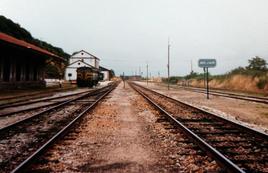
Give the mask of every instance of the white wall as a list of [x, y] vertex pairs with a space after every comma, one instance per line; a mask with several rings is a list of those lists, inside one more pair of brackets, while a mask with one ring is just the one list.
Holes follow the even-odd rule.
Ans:
[[99, 68], [99, 60], [95, 57], [87, 53], [87, 52], [82, 51], [70, 57], [69, 62], [69, 64], [71, 64], [79, 60], [82, 61], [83, 61], [88, 64], [94, 67]]
[[100, 72], [104, 74], [104, 76], [103, 80], [109, 80], [109, 71], [102, 71]]
[[95, 62], [94, 67], [99, 69], [99, 61], [100, 60], [96, 59], [96, 64]]
[[73, 55], [72, 57], [77, 58], [83, 58], [89, 57], [93, 56], [87, 53], [88, 52], [81, 51], [80, 52]]
[[[77, 76], [77, 72], [75, 71], [78, 69], [74, 68], [69, 68], [67, 67], [65, 71], [65, 80], [76, 80]], [[70, 78], [68, 75], [69, 73], [72, 74]]]
[[99, 68], [99, 61], [100, 60], [96, 59], [96, 64], [95, 62], [95, 58], [94, 57], [88, 58], [82, 58], [76, 59], [78, 58], [72, 58], [72, 56], [69, 60], [69, 64], [76, 63], [78, 61], [84, 62], [96, 68]]
[[75, 68], [84, 67], [88, 67], [88, 65], [81, 61], [78, 61], [68, 66], [67, 68]]
[[[70, 57], [69, 61], [69, 64], [72, 64], [68, 66], [67, 67], [65, 71], [65, 80], [76, 80], [77, 76], [77, 71], [76, 73], [77, 68], [81, 67], [88, 66], [87, 63], [88, 64], [94, 67], [99, 68], [99, 60], [95, 57], [91, 55], [86, 52], [82, 51], [80, 51], [80, 52]], [[109, 74], [110, 73], [106, 74], [106, 77], [108, 80]], [[70, 77], [68, 76], [69, 72], [72, 76]], [[105, 75], [104, 73], [104, 77], [105, 79]]]

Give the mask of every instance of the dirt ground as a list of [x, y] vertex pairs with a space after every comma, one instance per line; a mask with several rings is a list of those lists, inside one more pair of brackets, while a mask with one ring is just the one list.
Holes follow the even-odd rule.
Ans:
[[167, 129], [161, 123], [157, 123], [157, 117], [158, 113], [151, 108], [140, 96], [127, 86], [124, 89], [122, 82], [103, 102], [98, 105], [94, 111], [84, 118], [83, 122], [77, 129], [67, 136], [50, 150], [31, 168], [31, 171], [46, 172], [188, 172], [192, 171], [201, 172], [205, 170], [217, 170], [218, 168], [215, 161], [207, 157], [204, 153], [200, 155], [200, 150], [194, 150], [185, 139], [182, 134], [172, 133]]
[[[268, 105], [264, 104], [241, 100], [211, 95], [208, 101], [205, 94], [188, 91], [181, 89], [170, 89], [170, 91], [167, 91], [167, 87], [156, 85], [158, 84], [150, 83], [149, 82], [148, 87], [163, 94], [165, 94], [174, 98], [204, 109], [212, 112], [224, 117], [238, 122], [261, 131], [268, 133]], [[137, 82], [142, 85], [147, 86], [146, 82]]]

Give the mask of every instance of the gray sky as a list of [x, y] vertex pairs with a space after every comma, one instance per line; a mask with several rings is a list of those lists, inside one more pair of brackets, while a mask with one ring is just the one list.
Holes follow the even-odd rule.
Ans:
[[268, 0], [74, 0], [0, 0], [0, 13], [18, 23], [31, 32], [34, 37], [41, 39], [62, 48], [70, 54], [75, 51], [83, 49], [97, 56], [101, 59], [101, 65], [115, 70], [117, 74], [121, 74], [123, 71], [127, 74], [132, 74], [140, 68], [145, 72], [146, 61], [148, 62], [150, 70], [153, 76], [160, 72], [161, 76], [166, 76], [167, 66], [167, 41], [169, 36], [171, 43], [171, 75], [184, 75], [190, 73], [190, 62], [193, 61], [193, 65], [194, 71], [203, 71], [197, 67], [197, 62], [199, 58], [216, 58], [218, 65], [215, 69], [211, 69], [212, 74], [218, 74], [226, 72], [238, 66], [243, 66], [247, 65], [247, 60], [256, 55], [264, 58], [268, 61]]

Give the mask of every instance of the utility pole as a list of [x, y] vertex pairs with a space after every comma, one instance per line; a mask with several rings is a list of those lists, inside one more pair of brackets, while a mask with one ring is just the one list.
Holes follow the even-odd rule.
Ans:
[[158, 79], [157, 79], [159, 83], [161, 82], [160, 77], [160, 72], [158, 70]]
[[125, 87], [125, 76], [123, 71], [123, 79], [124, 89]]
[[206, 87], [206, 69], [207, 68], [203, 67], [204, 75], [204, 90]]
[[191, 62], [191, 73], [193, 73], [193, 68], [192, 59]]
[[169, 37], [168, 40], [168, 66], [167, 64], [168, 72], [168, 91], [170, 88], [170, 83], [169, 85], [170, 80], [169, 82], [170, 74], [170, 46]]
[[209, 79], [208, 66], [207, 69], [207, 99], [209, 99]]
[[146, 67], [147, 69], [147, 88], [148, 86], [148, 62]]

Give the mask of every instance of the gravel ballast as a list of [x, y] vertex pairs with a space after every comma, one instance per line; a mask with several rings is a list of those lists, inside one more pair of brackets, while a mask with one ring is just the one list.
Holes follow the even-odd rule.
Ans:
[[219, 169], [215, 161], [214, 161], [203, 153], [184, 136], [171, 126], [168, 122], [162, 121], [163, 117], [156, 111], [140, 96], [127, 85], [125, 89], [121, 83], [113, 92], [90, 113], [85, 117], [79, 126], [56, 144], [32, 166], [30, 171], [69, 172], [189, 172], [193, 171], [197, 172], [214, 171]]

